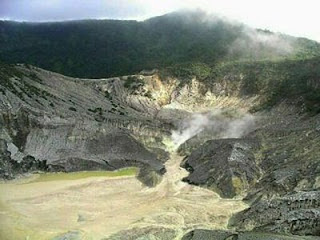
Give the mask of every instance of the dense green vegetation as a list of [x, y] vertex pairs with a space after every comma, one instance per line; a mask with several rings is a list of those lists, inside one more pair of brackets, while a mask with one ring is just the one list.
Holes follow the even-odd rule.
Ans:
[[[100, 20], [74, 21], [53, 23], [23, 23], [0, 21], [0, 60], [11, 63], [26, 63], [71, 76], [92, 78], [124, 75], [138, 72], [144, 69], [162, 68], [177, 64], [205, 64], [211, 67], [222, 61], [245, 59], [257, 60], [266, 59], [293, 58], [305, 58], [320, 54], [320, 44], [306, 39], [299, 39], [283, 35], [279, 35], [266, 31], [250, 29], [244, 25], [233, 23], [207, 15], [202, 12], [178, 12], [140, 22], [134, 21]], [[200, 71], [204, 76], [208, 73]], [[190, 71], [197, 71], [197, 67]]]

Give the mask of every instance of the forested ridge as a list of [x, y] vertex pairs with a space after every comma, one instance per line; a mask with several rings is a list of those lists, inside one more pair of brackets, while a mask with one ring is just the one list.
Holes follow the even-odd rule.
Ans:
[[201, 63], [212, 67], [222, 62], [235, 61], [245, 61], [293, 59], [303, 59], [320, 55], [320, 46], [317, 42], [301, 38], [296, 38], [281, 34], [277, 34], [266, 30], [258, 30], [250, 28], [242, 24], [229, 21], [229, 20], [206, 14], [200, 11], [177, 12], [139, 22], [135, 21], [105, 20], [88, 20], [59, 22], [35, 23], [0, 21], [0, 60], [9, 63], [26, 63], [70, 76], [86, 78], [94, 78], [116, 76], [136, 73], [144, 69], [163, 68], [179, 64]]

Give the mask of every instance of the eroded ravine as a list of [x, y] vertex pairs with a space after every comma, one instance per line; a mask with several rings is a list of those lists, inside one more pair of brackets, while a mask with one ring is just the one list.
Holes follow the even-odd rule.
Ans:
[[92, 177], [74, 180], [54, 180], [42, 182], [31, 182], [19, 181], [0, 184], [1, 212], [1, 239], [50, 239], [55, 236], [70, 231], [78, 231], [83, 239], [102, 239], [123, 230], [158, 227], [175, 230], [176, 239], [180, 239], [186, 231], [196, 228], [221, 229], [226, 228], [227, 222], [232, 214], [247, 207], [242, 201], [221, 199], [218, 195], [211, 191], [182, 182], [181, 179], [189, 173], [180, 167], [181, 157], [175, 151], [171, 151], [170, 158], [165, 164], [167, 170], [161, 183], [154, 188], [148, 188], [144, 186], [133, 176], [111, 177]]

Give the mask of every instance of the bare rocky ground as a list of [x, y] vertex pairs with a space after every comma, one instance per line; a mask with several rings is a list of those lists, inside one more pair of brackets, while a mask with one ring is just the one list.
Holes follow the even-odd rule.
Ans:
[[[284, 239], [319, 239], [320, 231], [319, 198], [320, 120], [319, 115], [309, 115], [286, 100], [269, 111], [261, 111], [247, 117], [248, 110], [260, 101], [256, 96], [243, 98], [208, 92], [201, 94], [201, 84], [194, 79], [189, 85], [179, 86], [179, 80], [170, 78], [162, 80], [156, 72], [152, 75], [137, 75], [106, 79], [79, 79], [71, 78], [30, 66], [21, 65], [16, 67], [2, 67], [0, 88], [0, 176], [7, 181], [1, 185], [1, 217], [4, 223], [1, 233], [9, 239], [14, 234], [24, 239], [24, 231], [38, 239], [180, 239]], [[113, 178], [90, 178], [72, 182], [68, 181], [19, 184], [10, 179], [36, 172], [70, 172], [88, 170], [116, 170], [125, 167], [139, 167], [138, 177]], [[194, 112], [207, 113], [217, 109], [237, 109], [227, 113], [195, 116]], [[187, 141], [178, 148], [176, 139], [170, 140], [174, 131], [178, 137]], [[12, 226], [16, 226], [21, 230], [18, 234]]]

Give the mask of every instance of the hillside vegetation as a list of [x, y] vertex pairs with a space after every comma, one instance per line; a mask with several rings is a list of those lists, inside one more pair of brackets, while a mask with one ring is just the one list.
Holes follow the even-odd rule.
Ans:
[[0, 60], [11, 63], [26, 63], [71, 76], [93, 78], [124, 75], [138, 72], [144, 69], [162, 68], [175, 64], [200, 62], [213, 66], [222, 61], [251, 59], [252, 60], [294, 58], [308, 58], [320, 54], [320, 45], [313, 41], [273, 33], [269, 31], [252, 29], [244, 25], [206, 14], [200, 11], [193, 12], [178, 12], [150, 19], [142, 22], [132, 21], [104, 20], [92, 20], [44, 23], [24, 23], [5, 21], [0, 21]]

